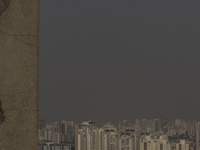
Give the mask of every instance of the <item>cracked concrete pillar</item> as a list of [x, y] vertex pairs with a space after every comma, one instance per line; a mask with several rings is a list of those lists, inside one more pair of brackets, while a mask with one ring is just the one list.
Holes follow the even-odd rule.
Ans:
[[38, 148], [38, 77], [38, 27], [39, 21], [38, 17], [39, 5], [39, 0], [0, 0], [0, 150], [37, 150]]

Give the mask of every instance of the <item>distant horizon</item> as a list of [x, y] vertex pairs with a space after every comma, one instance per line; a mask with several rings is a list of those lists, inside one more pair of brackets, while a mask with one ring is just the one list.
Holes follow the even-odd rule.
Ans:
[[[40, 120], [44, 120], [42, 119], [46, 120], [46, 123], [51, 123], [65, 121], [73, 121], [75, 125], [76, 124], [81, 124], [82, 122], [86, 122], [91, 121], [96, 122], [94, 123], [98, 126], [106, 125], [104, 124], [110, 123], [115, 126], [119, 126], [117, 125], [122, 121], [126, 120], [130, 122], [130, 123], [134, 123], [135, 124], [136, 119], [134, 121], [125, 119], [124, 120], [120, 120], [117, 122], [110, 122], [112, 121], [104, 122], [100, 122], [100, 125], [98, 120], [96, 121], [91, 119], [89, 120], [78, 121], [70, 120], [63, 119], [59, 120], [49, 120], [42, 118], [38, 119]], [[179, 118], [170, 120], [171, 119], [165, 119], [164, 117], [162, 118], [166, 121], [171, 121], [171, 122], [176, 120], [178, 119], [183, 120], [187, 122], [188, 121], [194, 121], [199, 122], [200, 120], [200, 119], [198, 120], [187, 120]], [[142, 119], [146, 119], [147, 121], [150, 120], [159, 119], [159, 117], [150, 119], [144, 118], [137, 118], [137, 119], [141, 120]]]

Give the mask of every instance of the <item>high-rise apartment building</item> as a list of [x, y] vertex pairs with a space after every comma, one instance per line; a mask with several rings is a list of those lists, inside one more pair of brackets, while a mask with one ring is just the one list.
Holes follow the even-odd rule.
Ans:
[[81, 129], [78, 130], [78, 140], [77, 144], [79, 144], [74, 146], [76, 147], [77, 145], [78, 149], [79, 150], [97, 150], [98, 148], [98, 129], [93, 121], [89, 121], [87, 122], [83, 122], [81, 125]]
[[120, 130], [133, 129], [134, 127], [132, 123], [131, 123], [127, 120], [122, 120], [124, 121], [120, 121], [118, 125], [118, 129]]
[[110, 129], [100, 128], [99, 131], [99, 143], [98, 141], [99, 145], [98, 150], [117, 150], [118, 146], [117, 131], [114, 129]]
[[75, 124], [74, 130], [75, 138], [75, 150], [78, 150], [78, 133], [80, 126], [79, 124]]
[[141, 119], [140, 124], [140, 128], [142, 133], [146, 133], [147, 131], [147, 119]]
[[46, 129], [46, 120], [44, 119], [40, 119], [39, 122], [39, 129]]
[[163, 116], [160, 116], [159, 119], [159, 127], [160, 129], [164, 127], [164, 120]]
[[199, 150], [200, 150], [200, 122], [197, 122], [196, 125], [196, 145], [197, 145], [196, 149]]
[[157, 132], [160, 130], [159, 121], [158, 119], [154, 119], [154, 131]]
[[136, 148], [138, 145], [136, 147], [136, 144], [138, 144], [136, 138], [137, 138], [135, 132], [135, 130], [125, 130], [124, 132], [120, 133], [120, 135], [118, 139], [118, 150], [136, 150]]
[[189, 144], [187, 144], [185, 140], [180, 140], [180, 143], [176, 144], [176, 150], [189, 150]]
[[155, 136], [150, 136], [150, 135], [148, 136], [143, 137], [145, 138], [141, 138], [140, 145], [140, 150], [171, 150], [171, 148], [170, 144], [166, 138], [162, 136], [161, 136], [158, 138], [157, 136], [153, 137]]

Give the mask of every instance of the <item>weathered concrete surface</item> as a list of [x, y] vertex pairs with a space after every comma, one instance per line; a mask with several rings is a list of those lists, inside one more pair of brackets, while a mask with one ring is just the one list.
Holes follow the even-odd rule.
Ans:
[[[38, 27], [39, 21], [38, 17], [39, 5], [39, 0], [0, 0], [1, 5], [0, 10], [0, 150], [38, 150], [38, 132], [37, 128], [38, 124], [38, 65]], [[4, 6], [5, 3], [8, 6]]]

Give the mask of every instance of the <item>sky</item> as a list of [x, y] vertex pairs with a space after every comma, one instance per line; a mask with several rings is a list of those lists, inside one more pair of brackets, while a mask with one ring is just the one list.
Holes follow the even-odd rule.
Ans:
[[152, 119], [162, 116], [167, 119], [171, 120], [177, 118], [189, 120], [200, 120], [200, 29], [200, 0], [192, 0], [114, 0], [40, 0], [40, 42], [39, 49], [40, 53], [39, 57], [40, 61], [39, 80], [39, 117], [49, 120], [71, 120], [78, 122], [90, 120], [94, 120], [98, 123], [115, 122], [126, 119], [132, 121], [143, 118]]

